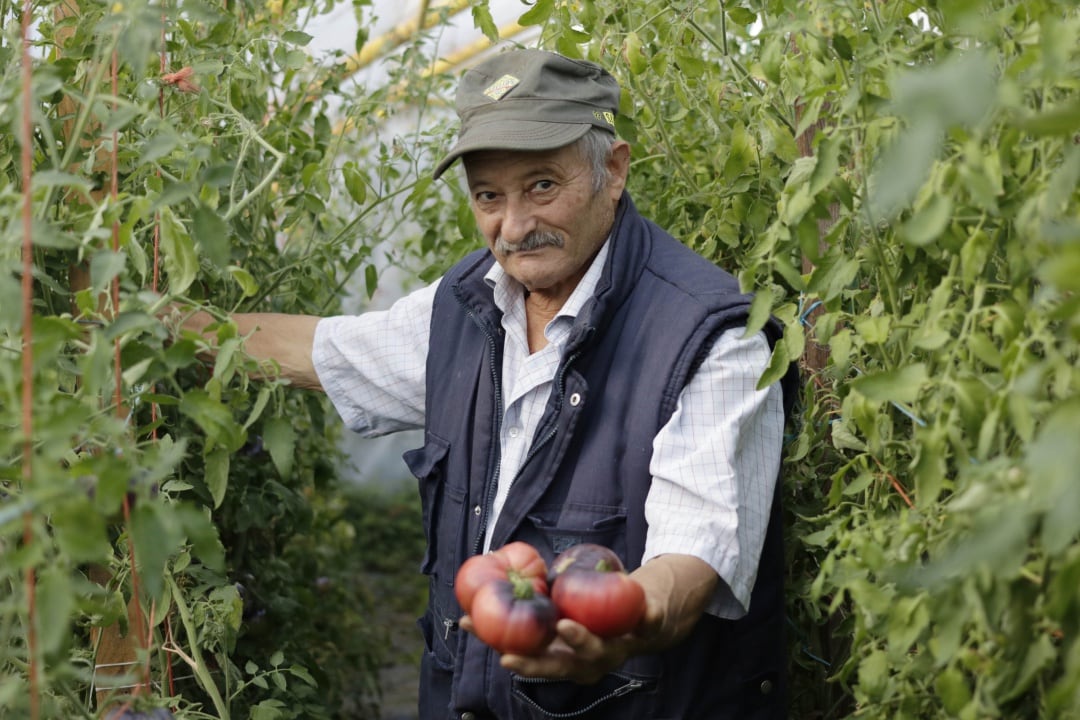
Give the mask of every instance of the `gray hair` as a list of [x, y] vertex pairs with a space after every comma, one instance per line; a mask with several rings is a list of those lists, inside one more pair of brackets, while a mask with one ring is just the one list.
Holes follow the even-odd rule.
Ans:
[[607, 185], [609, 180], [607, 162], [610, 156], [612, 146], [616, 139], [613, 134], [598, 127], [592, 127], [575, 143], [580, 155], [590, 165], [592, 176], [592, 187], [594, 195], [602, 192]]

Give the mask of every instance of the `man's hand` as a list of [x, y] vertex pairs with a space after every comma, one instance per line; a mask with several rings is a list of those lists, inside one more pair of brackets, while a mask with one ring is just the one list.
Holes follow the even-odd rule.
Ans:
[[[500, 657], [501, 667], [523, 676], [565, 680], [583, 684], [594, 684], [607, 673], [619, 667], [633, 654], [632, 649], [639, 641], [632, 635], [605, 639], [591, 633], [580, 623], [565, 618], [558, 621], [556, 628], [557, 636], [541, 655], [533, 656], [505, 654]], [[466, 615], [460, 620], [460, 627], [472, 633], [471, 618]]]
[[[523, 676], [565, 680], [585, 684], [594, 683], [635, 655], [658, 652], [675, 644], [689, 634], [711, 599], [719, 580], [715, 571], [701, 559], [685, 555], [665, 555], [653, 559], [630, 574], [645, 589], [646, 609], [642, 622], [633, 633], [606, 639], [590, 633], [583, 625], [565, 618], [558, 621], [556, 638], [543, 653], [537, 656], [503, 655], [499, 661], [502, 667]], [[464, 616], [459, 623], [463, 630], [472, 631], [471, 618]]]

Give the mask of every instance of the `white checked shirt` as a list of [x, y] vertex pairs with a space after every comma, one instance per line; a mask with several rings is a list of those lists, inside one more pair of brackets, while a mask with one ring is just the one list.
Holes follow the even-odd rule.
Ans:
[[[720, 617], [737, 618], [745, 614], [756, 575], [780, 462], [783, 425], [782, 399], [778, 383], [761, 392], [755, 388], [771, 354], [763, 333], [743, 339], [741, 328], [724, 332], [680, 396], [672, 417], [655, 437], [650, 471], [654, 478], [644, 507], [649, 528], [642, 563], [658, 555], [674, 553], [694, 555], [712, 566], [723, 580], [708, 612]], [[436, 282], [397, 301], [389, 310], [322, 319], [316, 330], [312, 356], [320, 381], [348, 428], [368, 437], [424, 426], [426, 355]], [[528, 353], [523, 288], [496, 263], [487, 275], [506, 335], [503, 360], [504, 412], [500, 440], [500, 483], [494, 503], [496, 517], [505, 502], [508, 484], [520, 468], [541, 417], [574, 319], [596, 288], [607, 253], [607, 243], [556, 317], [544, 328], [548, 346], [534, 353]]]

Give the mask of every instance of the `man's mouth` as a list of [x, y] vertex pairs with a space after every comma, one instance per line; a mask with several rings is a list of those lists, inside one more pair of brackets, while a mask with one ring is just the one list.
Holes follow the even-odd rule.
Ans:
[[495, 250], [501, 254], [508, 255], [515, 253], [535, 251], [547, 247], [562, 248], [565, 243], [565, 239], [560, 233], [548, 231], [535, 231], [528, 234], [517, 244], [510, 243], [500, 236], [495, 242]]

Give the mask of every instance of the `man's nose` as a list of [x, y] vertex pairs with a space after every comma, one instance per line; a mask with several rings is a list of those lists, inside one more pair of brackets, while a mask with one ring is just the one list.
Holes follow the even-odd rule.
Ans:
[[531, 232], [536, 229], [536, 220], [527, 202], [520, 198], [507, 199], [501, 224], [500, 233], [506, 242], [514, 245], [518, 244]]

